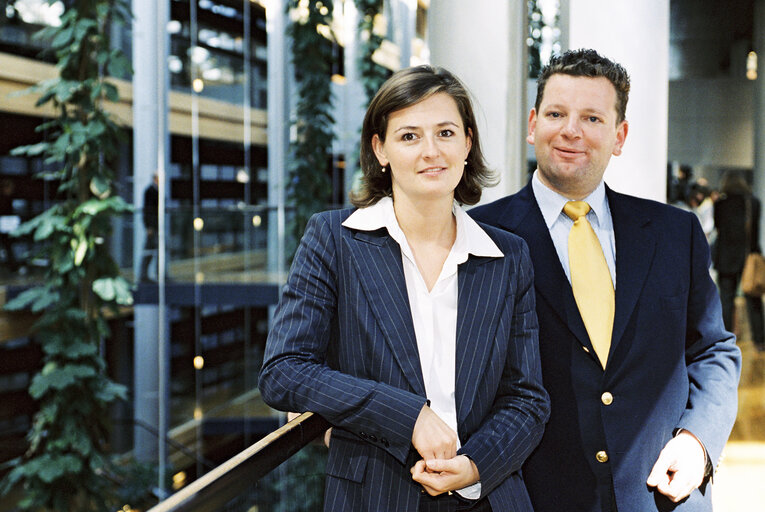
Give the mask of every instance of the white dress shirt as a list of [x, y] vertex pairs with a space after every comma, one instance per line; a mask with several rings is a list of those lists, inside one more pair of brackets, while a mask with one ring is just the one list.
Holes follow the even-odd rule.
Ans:
[[[456, 336], [458, 297], [457, 265], [465, 262], [470, 254], [488, 257], [502, 257], [503, 253], [480, 226], [454, 202], [452, 212], [456, 219], [456, 238], [433, 288], [429, 291], [419, 270], [408, 242], [396, 219], [392, 198], [386, 197], [369, 207], [356, 210], [342, 225], [357, 230], [371, 231], [385, 227], [392, 238], [400, 245], [405, 279], [426, 393], [432, 410], [457, 433], [457, 418], [455, 398], [456, 366]], [[464, 498], [477, 499], [480, 495], [480, 482], [458, 491]], [[462, 445], [458, 439], [458, 448]]]
[[[574, 221], [563, 212], [563, 207], [569, 199], [548, 188], [539, 179], [537, 169], [532, 178], [532, 189], [550, 234], [559, 258], [569, 282], [571, 281], [568, 253], [568, 236]], [[592, 227], [600, 243], [615, 287], [616, 287], [615, 246], [615, 238], [612, 218], [606, 195], [604, 182], [602, 180], [597, 188], [583, 200], [589, 204], [591, 209], [586, 216]]]

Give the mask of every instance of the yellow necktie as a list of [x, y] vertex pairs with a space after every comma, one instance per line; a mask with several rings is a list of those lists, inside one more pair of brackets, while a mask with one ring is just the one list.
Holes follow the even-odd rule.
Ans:
[[591, 207], [584, 201], [568, 201], [564, 207], [564, 213], [575, 221], [569, 233], [568, 248], [572, 290], [579, 310], [592, 344], [603, 368], [605, 368], [611, 341], [615, 304], [613, 282], [600, 243], [586, 216]]

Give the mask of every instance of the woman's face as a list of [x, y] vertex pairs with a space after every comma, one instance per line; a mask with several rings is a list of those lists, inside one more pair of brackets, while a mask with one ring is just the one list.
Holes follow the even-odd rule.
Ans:
[[413, 105], [390, 114], [384, 143], [377, 134], [372, 137], [372, 145], [381, 167], [390, 164], [393, 197], [407, 196], [411, 201], [436, 199], [448, 197], [453, 199], [454, 191], [463, 176], [465, 162], [470, 150], [472, 141], [465, 128], [456, 103], [452, 97], [445, 93], [437, 93]]

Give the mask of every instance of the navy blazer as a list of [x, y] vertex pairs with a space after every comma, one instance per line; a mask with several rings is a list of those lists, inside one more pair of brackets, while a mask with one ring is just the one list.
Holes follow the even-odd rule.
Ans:
[[[517, 194], [469, 211], [474, 218], [518, 234], [527, 241], [534, 267], [544, 385], [550, 394], [553, 411], [542, 441], [524, 466], [524, 475], [536, 512], [602, 512], [609, 509], [612, 493], [619, 511], [711, 511], [710, 489], [704, 485], [677, 506], [645, 483], [661, 449], [680, 427], [693, 432], [704, 444], [712, 462], [717, 463], [736, 416], [740, 354], [733, 335], [724, 329], [717, 290], [709, 274], [709, 247], [695, 215], [663, 204], [606, 190], [613, 221], [616, 249], [615, 317], [610, 351], [605, 371], [597, 360], [548, 230], [529, 184]], [[601, 463], [595, 455], [602, 450], [609, 457]]]
[[[356, 512], [417, 511], [422, 487], [411, 479], [410, 469], [419, 458], [411, 443], [414, 424], [427, 399], [408, 299], [400, 247], [385, 230], [359, 231], [341, 226], [352, 210], [324, 212], [311, 217], [297, 252], [267, 342], [259, 388], [266, 403], [280, 410], [314, 411], [334, 425], [329, 450], [324, 510]], [[470, 457], [479, 469], [483, 496], [487, 496], [495, 511], [532, 511], [519, 469], [538, 442], [549, 414], [549, 401], [541, 382], [532, 269], [526, 245], [521, 239], [496, 228], [483, 227], [505, 256], [499, 258], [471, 257], [458, 268], [458, 308], [455, 400], [459, 435], [463, 445], [459, 452]]]

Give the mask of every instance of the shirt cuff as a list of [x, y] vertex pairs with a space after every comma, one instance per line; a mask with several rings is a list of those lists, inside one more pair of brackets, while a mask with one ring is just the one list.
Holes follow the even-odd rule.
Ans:
[[455, 491], [463, 498], [470, 500], [478, 500], [481, 495], [481, 483], [480, 481], [463, 488]]

